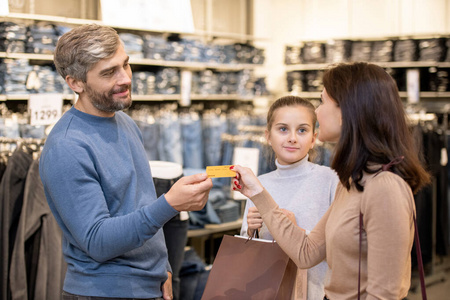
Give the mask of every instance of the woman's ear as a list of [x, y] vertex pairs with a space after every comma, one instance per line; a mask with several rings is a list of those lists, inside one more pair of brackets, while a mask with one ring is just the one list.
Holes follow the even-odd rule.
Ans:
[[79, 94], [83, 92], [84, 90], [84, 83], [80, 80], [74, 78], [68, 75], [67, 77], [66, 75], [66, 81], [69, 86], [75, 93]]

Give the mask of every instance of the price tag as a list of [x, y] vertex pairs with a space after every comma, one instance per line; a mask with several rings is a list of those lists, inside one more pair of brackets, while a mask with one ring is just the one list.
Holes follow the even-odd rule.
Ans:
[[48, 125], [53, 124], [57, 122], [61, 116], [62, 112], [63, 101], [62, 94], [30, 94], [30, 97], [28, 101], [28, 109], [30, 117], [30, 125]]
[[182, 71], [181, 72], [181, 94], [180, 105], [183, 106], [188, 106], [192, 103], [190, 98], [191, 94], [192, 78], [192, 71], [188, 70], [184, 70]]

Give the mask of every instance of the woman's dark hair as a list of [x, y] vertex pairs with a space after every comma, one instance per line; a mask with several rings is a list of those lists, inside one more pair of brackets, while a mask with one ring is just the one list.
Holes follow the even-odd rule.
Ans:
[[418, 155], [418, 148], [415, 143], [407, 123], [407, 117], [402, 104], [395, 81], [384, 69], [376, 65], [362, 62], [344, 63], [333, 66], [324, 73], [323, 82], [328, 95], [337, 102], [342, 114], [342, 126], [340, 138], [336, 146], [333, 160], [331, 166], [337, 173], [342, 184], [349, 190], [353, 182], [359, 191], [363, 191], [364, 188], [361, 183], [363, 172], [374, 173], [380, 171], [369, 167], [370, 163], [379, 164], [386, 164], [399, 157], [405, 157], [401, 163], [392, 166], [390, 170], [404, 179], [415, 193], [430, 181], [429, 175], [421, 165]]

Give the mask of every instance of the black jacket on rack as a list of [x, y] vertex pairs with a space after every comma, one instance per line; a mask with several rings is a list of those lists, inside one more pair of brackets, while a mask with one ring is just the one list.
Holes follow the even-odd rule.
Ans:
[[0, 289], [1, 291], [0, 300], [7, 300], [11, 297], [10, 293], [9, 282], [10, 260], [12, 254], [21, 212], [22, 208], [25, 183], [28, 171], [33, 159], [31, 154], [23, 151], [19, 146], [9, 159], [0, 184], [0, 204], [1, 226], [0, 240], [1, 245], [0, 250], [1, 255], [0, 266]]

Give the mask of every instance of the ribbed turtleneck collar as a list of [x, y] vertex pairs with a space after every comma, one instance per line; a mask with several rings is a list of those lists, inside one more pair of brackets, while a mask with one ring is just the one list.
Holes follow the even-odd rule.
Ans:
[[283, 165], [279, 164], [278, 160], [274, 160], [277, 168], [275, 172], [276, 172], [278, 176], [283, 177], [294, 177], [299, 176], [309, 171], [311, 167], [311, 163], [308, 160], [309, 155], [306, 155], [303, 159], [293, 164], [287, 165]]

